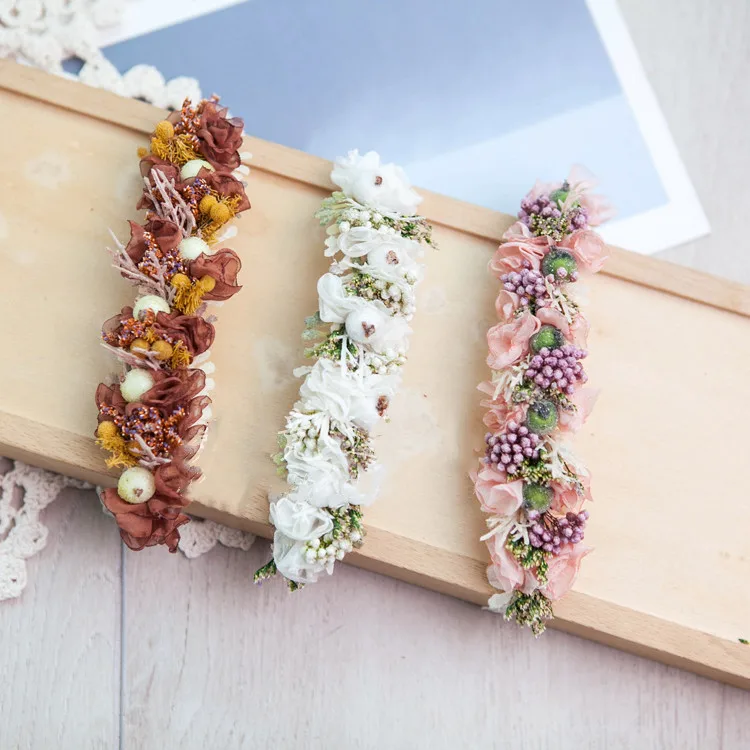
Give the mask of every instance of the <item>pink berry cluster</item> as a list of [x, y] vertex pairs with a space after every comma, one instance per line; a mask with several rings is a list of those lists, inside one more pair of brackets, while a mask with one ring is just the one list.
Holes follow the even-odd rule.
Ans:
[[528, 307], [532, 305], [536, 308], [540, 308], [549, 304], [549, 297], [543, 274], [538, 271], [532, 269], [531, 264], [528, 260], [524, 260], [522, 269], [504, 274], [500, 277], [504, 289], [519, 296], [519, 304], [524, 307]]
[[529, 530], [529, 542], [532, 547], [541, 549], [554, 555], [559, 554], [562, 545], [566, 543], [576, 544], [583, 540], [586, 523], [589, 516], [588, 511], [583, 510], [578, 513], [568, 512], [564, 517], [558, 518], [548, 513], [543, 514], [535, 510], [529, 510], [526, 516], [531, 523]]
[[541, 441], [538, 435], [530, 431], [527, 426], [512, 421], [507, 424], [506, 432], [496, 436], [488, 432], [485, 437], [487, 447], [485, 461], [496, 468], [503, 470], [510, 475], [515, 475], [519, 473], [524, 460], [538, 460], [541, 445]]
[[561, 347], [550, 350], [544, 346], [530, 361], [529, 367], [526, 371], [525, 378], [533, 382], [541, 388], [546, 389], [552, 389], [571, 396], [574, 392], [576, 383], [586, 383], [588, 378], [579, 360], [583, 359], [588, 355], [587, 351], [572, 345], [565, 344]]
[[548, 230], [553, 228], [563, 235], [588, 228], [588, 216], [585, 208], [579, 205], [573, 207], [564, 212], [561, 207], [563, 196], [543, 194], [533, 198], [527, 197], [522, 200], [518, 218], [538, 235], [551, 234]]

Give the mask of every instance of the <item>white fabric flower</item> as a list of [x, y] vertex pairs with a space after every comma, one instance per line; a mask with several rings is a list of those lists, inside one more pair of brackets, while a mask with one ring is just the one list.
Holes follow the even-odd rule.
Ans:
[[322, 322], [343, 323], [352, 311], [367, 306], [367, 302], [358, 296], [348, 295], [345, 290], [341, 278], [331, 273], [326, 273], [319, 279], [317, 287], [319, 298], [319, 315]]
[[331, 174], [332, 181], [339, 186], [346, 195], [371, 208], [387, 213], [394, 212], [404, 215], [413, 215], [422, 199], [411, 187], [408, 179], [402, 168], [394, 164], [381, 164], [381, 159], [377, 152], [371, 151], [361, 156], [357, 149], [349, 152], [346, 158], [338, 158]]
[[350, 312], [345, 321], [347, 335], [355, 342], [366, 345], [378, 352], [383, 352], [388, 349], [393, 349], [400, 353], [406, 351], [408, 336], [411, 330], [407, 322], [402, 317], [390, 315], [375, 304], [368, 304]]
[[491, 596], [488, 601], [488, 605], [483, 609], [485, 609], [494, 613], [504, 615], [515, 593], [513, 590], [506, 592], [498, 593]]
[[389, 270], [394, 269], [398, 271], [405, 270], [415, 272], [420, 268], [417, 259], [420, 249], [418, 243], [404, 238], [391, 237], [371, 249], [367, 254], [367, 265], [372, 268]]
[[321, 484], [316, 484], [309, 487], [309, 499], [312, 504], [319, 508], [341, 508], [350, 505], [365, 505], [373, 500], [365, 496], [356, 485], [350, 482], [346, 482], [336, 486], [325, 486]]
[[[293, 485], [315, 487], [316, 498], [328, 496], [334, 497], [339, 495], [344, 484], [349, 481], [349, 466], [347, 458], [341, 449], [340, 442], [326, 434], [321, 434], [317, 441], [317, 448], [308, 448], [303, 441], [289, 441], [284, 450], [284, 459], [288, 474], [288, 482]], [[317, 507], [324, 507], [326, 503], [320, 503], [316, 500]]]
[[393, 229], [384, 226], [377, 229], [366, 227], [355, 227], [331, 236], [326, 239], [326, 248], [325, 255], [330, 257], [339, 252], [350, 258], [361, 257], [383, 246], [392, 246], [412, 242], [398, 235]]
[[360, 368], [355, 374], [337, 362], [324, 358], [317, 361], [300, 388], [301, 404], [301, 411], [313, 411], [324, 412], [341, 425], [352, 423], [367, 431], [371, 430], [379, 420], [378, 403], [382, 396], [389, 400], [394, 394], [394, 378], [384, 377], [373, 373], [367, 368]]
[[270, 520], [276, 529], [295, 541], [309, 541], [321, 537], [333, 530], [333, 522], [330, 514], [310, 504], [304, 490], [298, 489], [293, 492], [272, 501], [270, 505]]
[[274, 533], [273, 548], [273, 556], [278, 572], [288, 579], [300, 583], [313, 583], [317, 581], [319, 575], [327, 569], [324, 562], [318, 559], [307, 561], [305, 553], [305, 543], [290, 538], [278, 530]]

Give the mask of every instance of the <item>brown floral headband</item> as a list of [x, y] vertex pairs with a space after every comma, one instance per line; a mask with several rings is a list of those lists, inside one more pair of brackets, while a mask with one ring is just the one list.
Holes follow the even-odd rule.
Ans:
[[164, 543], [174, 553], [180, 539], [179, 528], [190, 520], [182, 511], [189, 502], [186, 495], [189, 485], [202, 475], [195, 463], [211, 414], [208, 393], [213, 386], [210, 347], [214, 338], [213, 317], [206, 314], [209, 302], [223, 302], [240, 290], [236, 279], [242, 263], [236, 253], [226, 247], [214, 252], [214, 246], [235, 233], [224, 226], [236, 215], [250, 208], [241, 177], [247, 173], [239, 152], [243, 138], [243, 120], [229, 117], [215, 97], [193, 106], [187, 100], [181, 109], [157, 124], [148, 149], [139, 149], [144, 189], [137, 208], [147, 210], [145, 225], [130, 222], [131, 236], [125, 247], [120, 242], [112, 253], [115, 267], [139, 289], [135, 302], [104, 323], [102, 342], [123, 364], [124, 372], [115, 385], [99, 384], [95, 395], [98, 412], [97, 443], [110, 454], [106, 466], [124, 468], [116, 487], [101, 491], [102, 504], [114, 515], [125, 543], [133, 550]]

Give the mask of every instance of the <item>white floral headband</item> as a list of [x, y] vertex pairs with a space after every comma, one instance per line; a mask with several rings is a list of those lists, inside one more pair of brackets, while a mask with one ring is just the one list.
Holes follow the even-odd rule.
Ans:
[[335, 562], [364, 542], [361, 506], [371, 504], [377, 493], [377, 469], [370, 432], [385, 414], [400, 381], [400, 369], [405, 363], [411, 319], [415, 311], [415, 287], [423, 275], [421, 242], [432, 244], [430, 225], [414, 213], [422, 198], [413, 190], [400, 166], [383, 164], [375, 151], [361, 156], [356, 150], [336, 162], [330, 178], [342, 189], [326, 199], [316, 215], [323, 225], [328, 225], [325, 255], [334, 258], [329, 271], [318, 280], [319, 311], [307, 320], [303, 339], [315, 343], [305, 353], [316, 362], [295, 371], [295, 375], [304, 376], [299, 399], [287, 417], [285, 429], [279, 434], [280, 451], [274, 458], [291, 487], [286, 494], [270, 499], [270, 519], [274, 526], [273, 559], [255, 573], [254, 581], [261, 582], [280, 572], [292, 591], [316, 580], [322, 572], [332, 573]]

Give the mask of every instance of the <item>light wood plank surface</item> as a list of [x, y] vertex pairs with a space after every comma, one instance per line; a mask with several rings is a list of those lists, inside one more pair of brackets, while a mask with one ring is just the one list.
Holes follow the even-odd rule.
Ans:
[[[127, 559], [124, 736], [130, 749], [149, 748], [154, 737], [167, 737], [184, 750], [209, 748], [389, 748], [451, 750], [461, 747], [566, 748], [741, 748], [732, 742], [750, 737], [741, 724], [747, 693], [552, 631], [537, 641], [479, 608], [371, 573], [342, 567], [335, 577], [291, 597], [277, 581], [254, 590], [248, 583], [251, 572], [267, 558], [268, 545], [260, 539], [249, 554], [216, 547], [197, 564], [151, 550]], [[153, 616], [156, 606], [171, 619]]]
[[119, 737], [121, 637], [121, 543], [110, 519], [105, 517], [92, 492], [66, 489], [41, 519], [51, 532], [44, 552], [28, 561], [28, 584], [20, 599], [0, 603], [0, 749], [5, 750], [108, 750], [117, 746]]
[[[89, 493], [70, 491], [45, 514], [51, 534], [47, 549], [29, 565], [29, 587], [20, 601], [0, 604], [0, 749], [154, 748], [348, 748], [644, 748], [744, 750], [750, 746], [750, 698], [748, 693], [552, 631], [537, 641], [475, 607], [363, 571], [341, 568], [335, 577], [293, 599], [273, 584], [258, 590], [247, 582], [254, 567], [267, 556], [265, 541], [247, 554], [218, 547], [195, 562], [151, 551], [126, 557], [124, 615], [120, 620], [120, 549], [114, 529]], [[750, 201], [746, 131], [750, 115], [749, 5], [743, 0], [725, 2], [620, 0], [649, 77], [713, 226], [712, 236], [662, 254], [665, 258], [741, 282], [750, 283], [750, 262], [743, 241], [745, 207]], [[119, 671], [121, 625], [125, 644], [125, 670]], [[123, 733], [119, 736], [121, 676]]]

